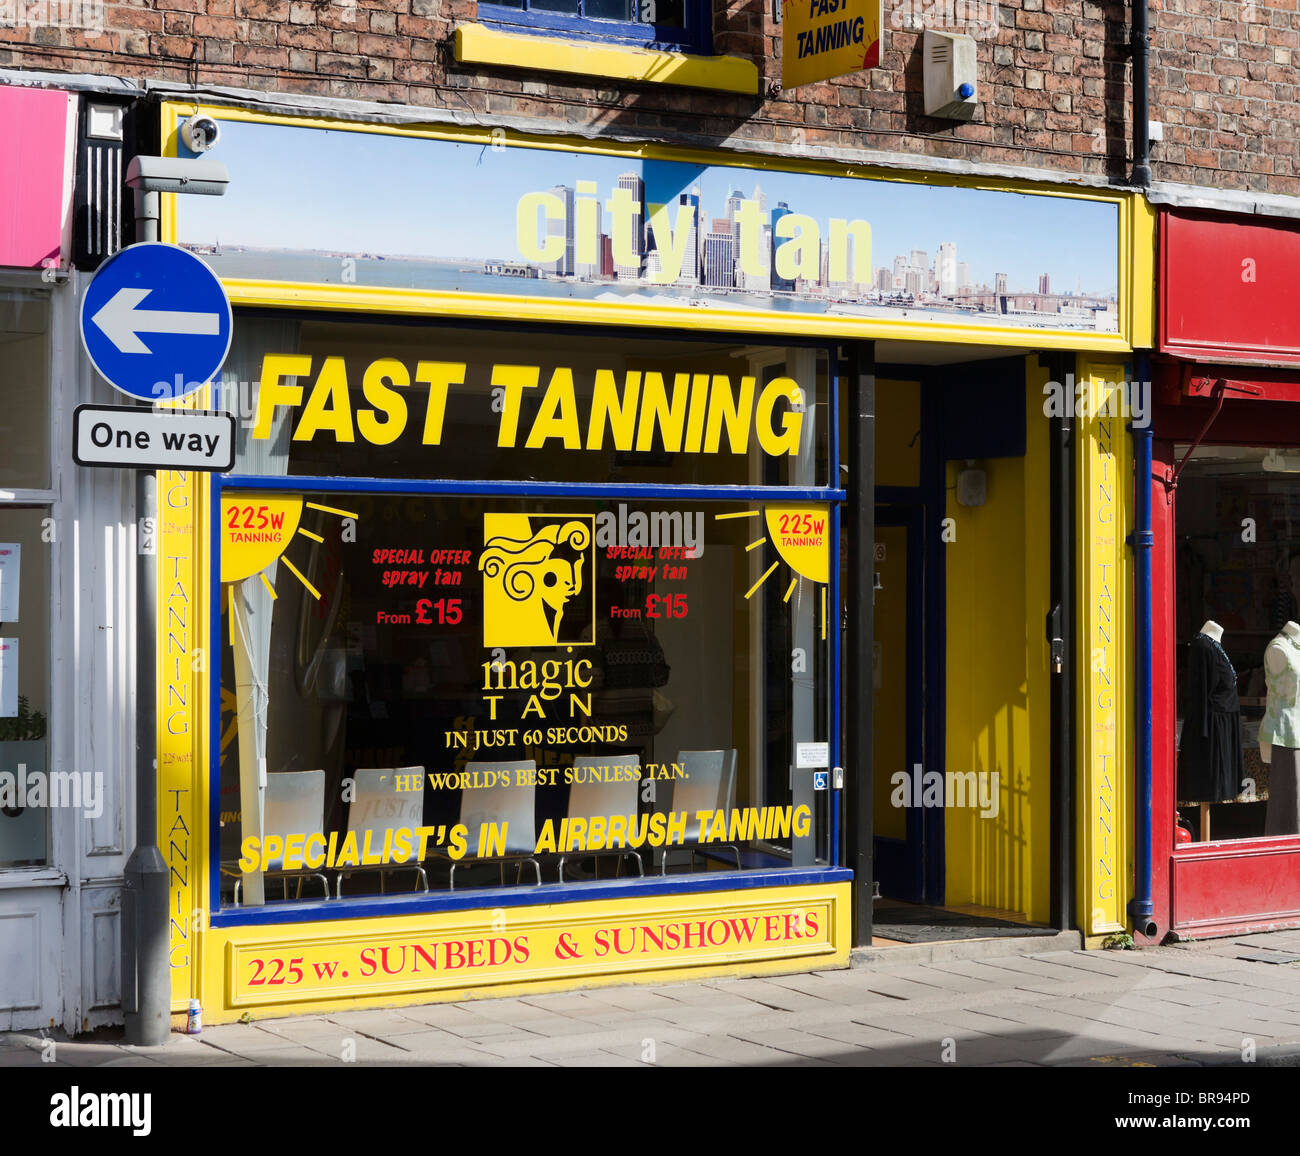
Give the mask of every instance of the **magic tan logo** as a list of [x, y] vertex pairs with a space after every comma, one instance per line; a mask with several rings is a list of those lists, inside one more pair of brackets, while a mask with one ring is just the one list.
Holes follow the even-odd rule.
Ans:
[[484, 515], [484, 547], [477, 566], [483, 575], [483, 641], [485, 647], [509, 647], [590, 644], [594, 637], [594, 540], [593, 517], [489, 513]]

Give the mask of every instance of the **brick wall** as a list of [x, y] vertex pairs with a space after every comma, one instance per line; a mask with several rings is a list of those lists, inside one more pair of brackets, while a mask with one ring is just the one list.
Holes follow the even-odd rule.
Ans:
[[1265, 4], [1247, 0], [1153, 0], [1152, 22], [1157, 31], [1151, 78], [1151, 118], [1163, 122], [1164, 140], [1152, 144], [1153, 175], [1158, 179], [1277, 194], [1300, 195], [1300, 90], [1295, 69], [1300, 60], [1300, 4], [1293, 0]]
[[[450, 33], [457, 23], [475, 19], [476, 0], [141, 0], [102, 4], [103, 31], [66, 26], [0, 28], [0, 67], [63, 70], [470, 110], [487, 121], [504, 116], [619, 135], [705, 143], [759, 141], [798, 153], [821, 146], [926, 155], [1122, 181], [1129, 171], [1126, 7], [1115, 0], [1012, 0], [968, 9], [979, 22], [937, 24], [976, 36], [982, 104], [973, 124], [928, 119], [922, 112], [921, 47], [915, 17], [930, 14], [932, 0], [886, 0], [882, 67], [871, 72], [780, 94], [780, 24], [773, 19], [773, 0], [715, 0], [715, 50], [756, 60], [764, 76], [764, 94], [757, 98], [675, 88], [461, 67], [451, 57]], [[95, 0], [44, 0], [49, 8], [96, 7]], [[0, 0], [11, 9], [26, 0]]]

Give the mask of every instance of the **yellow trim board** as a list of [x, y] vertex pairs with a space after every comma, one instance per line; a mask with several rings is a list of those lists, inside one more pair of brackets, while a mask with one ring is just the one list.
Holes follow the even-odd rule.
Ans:
[[1123, 233], [1128, 251], [1121, 250], [1121, 267], [1131, 270], [1129, 278], [1132, 290], [1130, 342], [1134, 349], [1153, 348], [1155, 344], [1156, 284], [1156, 208], [1142, 197], [1134, 197], [1131, 203], [1129, 213], [1121, 215], [1121, 227], [1127, 226]]
[[670, 980], [822, 970], [847, 966], [850, 946], [850, 885], [843, 882], [571, 903], [209, 930], [202, 936], [204, 1018], [210, 1023], [230, 1022], [245, 1014], [259, 1018], [366, 1007], [397, 1006], [608, 985], [651, 984]]
[[234, 305], [348, 311], [360, 313], [501, 319], [507, 321], [550, 321], [559, 323], [650, 327], [707, 332], [798, 335], [848, 339], [907, 340], [1008, 347], [1022, 349], [1127, 353], [1130, 349], [1122, 333], [1103, 333], [1080, 330], [1043, 330], [1005, 326], [939, 323], [881, 318], [762, 313], [758, 311], [663, 306], [445, 292], [350, 284], [304, 283], [227, 278], [221, 279]]
[[574, 74], [645, 83], [658, 83], [751, 95], [759, 93], [759, 72], [754, 62], [734, 56], [703, 56], [508, 32], [478, 24], [465, 24], [455, 28], [454, 51], [457, 62]]
[[1075, 379], [1088, 390], [1077, 398], [1084, 411], [1077, 424], [1075, 461], [1078, 558], [1076, 565], [1077, 651], [1084, 682], [1076, 701], [1077, 760], [1077, 921], [1086, 937], [1126, 931], [1133, 876], [1132, 750], [1134, 730], [1132, 687], [1132, 646], [1127, 624], [1132, 621], [1132, 553], [1126, 541], [1132, 518], [1132, 458], [1124, 386], [1130, 369], [1125, 362], [1078, 357]]

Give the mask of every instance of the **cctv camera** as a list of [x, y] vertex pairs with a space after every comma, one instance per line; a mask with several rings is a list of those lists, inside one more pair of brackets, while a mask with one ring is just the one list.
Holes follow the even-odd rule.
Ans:
[[220, 132], [218, 123], [212, 117], [197, 115], [185, 121], [181, 127], [182, 140], [193, 153], [203, 153], [214, 147], [219, 140]]

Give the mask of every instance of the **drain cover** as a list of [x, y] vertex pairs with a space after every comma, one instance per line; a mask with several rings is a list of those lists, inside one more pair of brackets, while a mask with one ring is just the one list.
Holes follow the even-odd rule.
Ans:
[[1274, 964], [1282, 964], [1300, 961], [1300, 954], [1290, 952], [1274, 951], [1267, 951], [1263, 952], [1245, 952], [1236, 956], [1237, 959]]

